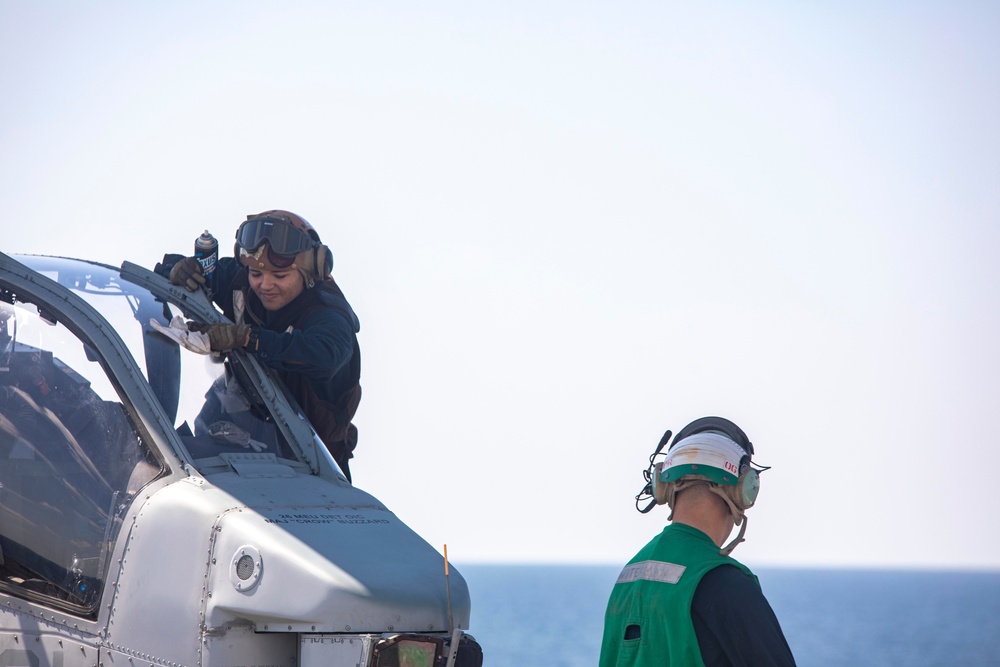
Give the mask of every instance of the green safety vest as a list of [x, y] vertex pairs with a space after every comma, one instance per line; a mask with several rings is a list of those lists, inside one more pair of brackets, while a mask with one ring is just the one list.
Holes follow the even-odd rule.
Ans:
[[623, 667], [704, 666], [691, 616], [691, 604], [699, 582], [706, 573], [720, 565], [735, 565], [756, 581], [752, 572], [733, 558], [721, 555], [719, 547], [703, 532], [687, 525], [674, 523], [668, 526], [636, 555], [622, 571], [613, 589], [607, 608], [599, 667]]

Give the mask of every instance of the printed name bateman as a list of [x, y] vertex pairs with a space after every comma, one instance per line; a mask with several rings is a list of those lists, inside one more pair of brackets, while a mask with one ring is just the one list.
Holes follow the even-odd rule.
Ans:
[[387, 524], [391, 522], [387, 519], [373, 518], [368, 518], [363, 515], [353, 514], [344, 515], [336, 514], [325, 515], [311, 514], [281, 514], [277, 518], [271, 519], [267, 519], [265, 523], [274, 524], [331, 524], [335, 523], [342, 524]]

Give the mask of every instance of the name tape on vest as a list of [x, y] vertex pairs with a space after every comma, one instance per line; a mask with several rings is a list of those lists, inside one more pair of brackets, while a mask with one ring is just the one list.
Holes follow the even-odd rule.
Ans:
[[672, 584], [677, 584], [687, 567], [681, 565], [658, 561], [643, 561], [627, 565], [622, 571], [616, 583], [628, 583], [640, 580], [644, 580]]

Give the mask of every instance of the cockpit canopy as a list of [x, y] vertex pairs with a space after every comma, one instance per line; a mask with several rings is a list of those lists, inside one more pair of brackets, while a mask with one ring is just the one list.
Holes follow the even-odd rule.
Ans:
[[[113, 267], [63, 258], [16, 257], [21, 266], [0, 255], [0, 434], [0, 588], [29, 599], [41, 598], [75, 613], [94, 615], [108, 570], [109, 549], [134, 498], [145, 485], [187, 465], [203, 475], [232, 471], [234, 458], [250, 453], [304, 474], [330, 473], [319, 461], [325, 452], [304, 420], [275, 417], [275, 405], [297, 410], [266, 371], [241, 354], [201, 355], [185, 350], [151, 323], [168, 327], [173, 317], [195, 318], [194, 305], [169, 295], [169, 285], [156, 286], [153, 274], [132, 280]], [[170, 427], [152, 431], [166, 419]]]

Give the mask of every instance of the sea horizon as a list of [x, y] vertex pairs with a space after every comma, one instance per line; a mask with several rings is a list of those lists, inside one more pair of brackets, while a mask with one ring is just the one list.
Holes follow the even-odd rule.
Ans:
[[[797, 662], [802, 667], [833, 667], [848, 664], [857, 667], [905, 664], [909, 667], [1000, 664], [1000, 570], [864, 567], [809, 567], [753, 565], [763, 590], [777, 616]], [[469, 585], [472, 602], [471, 634], [484, 646], [484, 665], [502, 667], [584, 667], [598, 664], [606, 601], [622, 564], [538, 563], [455, 563]]]

